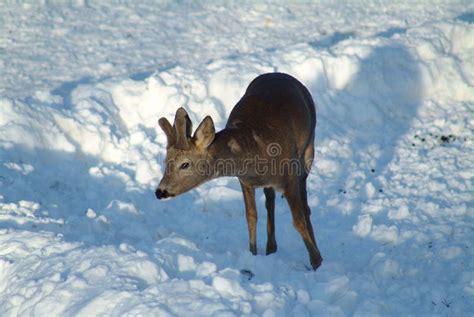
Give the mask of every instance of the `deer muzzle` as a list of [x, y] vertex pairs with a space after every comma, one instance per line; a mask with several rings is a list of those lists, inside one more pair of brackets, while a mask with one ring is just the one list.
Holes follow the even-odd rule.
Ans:
[[163, 190], [159, 188], [158, 188], [155, 193], [156, 196], [158, 200], [163, 199], [169, 198], [175, 196], [171, 194], [166, 190]]

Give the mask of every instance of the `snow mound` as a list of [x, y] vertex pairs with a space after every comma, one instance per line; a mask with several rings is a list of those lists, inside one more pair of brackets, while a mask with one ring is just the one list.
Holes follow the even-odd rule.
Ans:
[[[423, 4], [385, 4], [386, 10], [375, 4], [289, 4], [285, 7], [269, 3], [220, 6], [207, 4], [141, 4], [112, 7], [79, 2], [77, 6], [0, 5], [7, 31], [0, 41], [0, 66], [6, 70], [0, 86], [0, 316], [35, 315], [62, 316], [66, 315], [255, 316], [467, 315], [474, 310], [473, 224], [474, 108], [474, 27], [470, 11], [460, 4], [440, 5], [444, 10]], [[186, 108], [195, 126], [206, 115], [212, 116], [219, 130], [250, 81], [259, 74], [274, 71], [288, 72], [302, 81], [310, 90], [317, 105], [316, 162], [308, 181], [308, 193], [317, 239], [325, 261], [317, 272], [308, 271], [305, 247], [293, 227], [285, 199], [277, 199], [276, 218], [278, 253], [264, 257], [265, 220], [258, 222], [259, 254], [252, 257], [248, 251], [246, 226], [240, 189], [235, 179], [217, 179], [173, 200], [158, 203], [152, 193], [162, 175], [167, 140], [156, 123], [163, 116], [171, 120], [178, 106]], [[50, 39], [32, 36], [37, 30], [52, 29]], [[264, 220], [264, 199], [261, 193], [256, 202]]]

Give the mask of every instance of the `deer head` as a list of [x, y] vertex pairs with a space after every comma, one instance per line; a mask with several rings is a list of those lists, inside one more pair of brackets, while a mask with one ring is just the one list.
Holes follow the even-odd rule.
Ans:
[[156, 197], [159, 199], [169, 198], [181, 194], [190, 190], [201, 184], [212, 177], [209, 167], [208, 147], [214, 139], [215, 135], [215, 129], [213, 121], [210, 116], [205, 117], [192, 136], [192, 123], [185, 109], [181, 107], [177, 110], [173, 127], [168, 120], [163, 117], [159, 119], [159, 124], [161, 128], [167, 136], [167, 151], [165, 163], [166, 167], [163, 177], [156, 191]]

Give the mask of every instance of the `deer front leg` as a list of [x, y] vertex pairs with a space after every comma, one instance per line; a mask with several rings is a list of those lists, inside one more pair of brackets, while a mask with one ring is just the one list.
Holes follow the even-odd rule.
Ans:
[[255, 189], [246, 185], [240, 181], [244, 198], [246, 213], [246, 218], [248, 226], [249, 242], [249, 247], [250, 251], [253, 255], [257, 255], [256, 235], [257, 213], [255, 199]]
[[306, 193], [301, 182], [296, 180], [291, 183], [285, 191], [285, 195], [292, 213], [294, 227], [300, 234], [308, 251], [310, 260], [313, 270], [315, 270], [322, 264], [322, 258], [320, 252], [317, 247], [314, 237], [312, 226], [310, 221], [309, 208], [306, 203], [306, 199], [302, 199], [302, 195]]
[[276, 252], [277, 248], [277, 245], [275, 237], [274, 211], [275, 209], [275, 189], [268, 187], [270, 188], [264, 188], [264, 192], [266, 200], [265, 204], [267, 211], [267, 236], [266, 255], [268, 255]]

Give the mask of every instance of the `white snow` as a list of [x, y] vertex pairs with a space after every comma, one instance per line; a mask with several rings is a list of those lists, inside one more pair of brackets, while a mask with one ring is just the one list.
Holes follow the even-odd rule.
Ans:
[[[333, 316], [470, 315], [474, 309], [474, 84], [474, 5], [468, 2], [422, 3], [403, 2], [313, 3], [237, 3], [138, 2], [118, 4], [77, 1], [72, 5], [43, 1], [36, 3], [0, 3], [0, 181], [0, 315], [75, 316], [111, 315], [202, 316]], [[217, 179], [170, 201], [156, 201], [153, 191], [162, 176], [166, 139], [156, 122], [162, 115], [172, 120], [177, 107], [184, 106], [196, 126], [207, 115], [211, 115], [220, 130], [232, 108], [255, 75], [272, 71], [288, 72], [301, 80], [310, 90], [317, 105], [316, 160], [308, 182], [309, 201], [318, 244], [325, 260], [316, 273], [307, 269], [309, 263], [303, 242], [293, 227], [286, 201], [278, 196], [276, 208], [277, 253], [265, 257], [266, 216], [263, 194], [258, 193], [258, 256], [250, 255], [242, 196], [238, 182], [231, 178]]]

